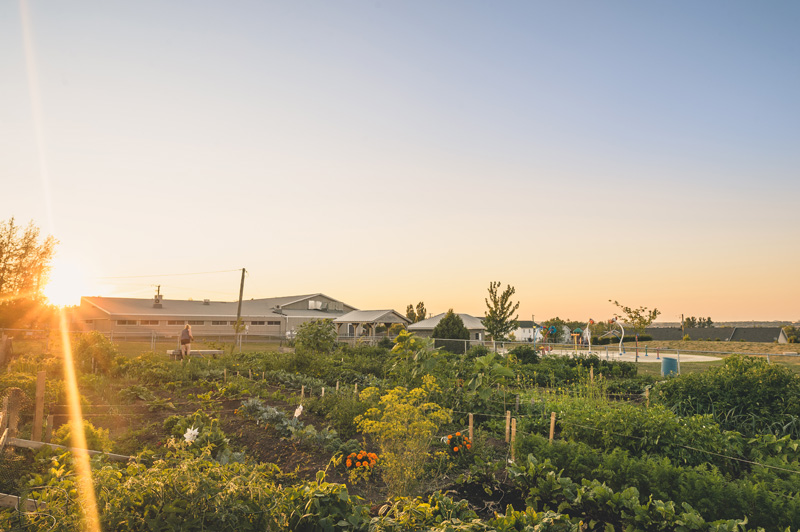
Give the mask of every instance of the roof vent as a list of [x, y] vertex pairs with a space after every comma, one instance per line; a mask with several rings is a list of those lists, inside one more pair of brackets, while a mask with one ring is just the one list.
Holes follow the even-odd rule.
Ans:
[[208, 299], [204, 299], [203, 301], [203, 305], [210, 305], [210, 300]]
[[160, 294], [154, 295], [154, 299], [153, 308], [162, 308], [162, 303], [161, 305], [162, 297]]

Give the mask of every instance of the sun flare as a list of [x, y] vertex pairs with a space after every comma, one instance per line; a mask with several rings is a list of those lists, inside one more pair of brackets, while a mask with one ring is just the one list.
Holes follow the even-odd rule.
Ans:
[[77, 264], [72, 262], [60, 260], [57, 258], [53, 262], [50, 279], [44, 290], [44, 294], [51, 304], [61, 306], [78, 305], [82, 296], [90, 295], [89, 288], [89, 283], [84, 269]]

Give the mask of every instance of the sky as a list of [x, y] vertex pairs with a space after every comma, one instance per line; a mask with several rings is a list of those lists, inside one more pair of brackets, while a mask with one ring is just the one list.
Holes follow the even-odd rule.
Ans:
[[237, 299], [241, 268], [246, 268], [245, 299], [321, 292], [361, 309], [397, 309], [422, 300], [432, 314], [449, 310], [483, 316], [490, 281], [515, 286], [520, 318], [607, 319], [616, 309], [609, 301], [660, 309], [660, 321], [678, 321], [681, 314], [724, 320], [800, 320], [800, 249], [796, 244], [800, 223], [800, 3], [739, 1], [603, 2], [341, 1], [267, 2], [153, 1], [56, 3], [34, 0], [0, 3], [0, 218], [34, 223], [59, 240], [52, 276], [64, 294], [151, 298], [158, 284], [166, 299]]

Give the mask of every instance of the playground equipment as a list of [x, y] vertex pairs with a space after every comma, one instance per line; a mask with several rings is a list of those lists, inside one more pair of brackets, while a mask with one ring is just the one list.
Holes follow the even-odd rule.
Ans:
[[607, 322], [611, 325], [616, 325], [620, 330], [613, 329], [600, 337], [603, 338], [609, 336], [619, 336], [619, 355], [625, 354], [624, 353], [623, 341], [625, 333], [624, 328], [617, 318], [613, 318]]
[[590, 355], [592, 351], [591, 338], [591, 330], [590, 326], [595, 324], [594, 323], [593, 319], [589, 319], [585, 329], [584, 330], [582, 335], [585, 342], [588, 346], [589, 351]]

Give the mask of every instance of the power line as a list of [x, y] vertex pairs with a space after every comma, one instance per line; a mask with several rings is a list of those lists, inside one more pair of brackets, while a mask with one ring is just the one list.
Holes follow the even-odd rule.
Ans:
[[242, 269], [233, 269], [231, 270], [209, 271], [205, 272], [179, 273], [163, 274], [141, 275], [129, 276], [118, 276], [98, 277], [94, 279], [122, 279], [143, 278], [162, 277], [181, 276], [200, 275], [220, 273], [238, 272]]

